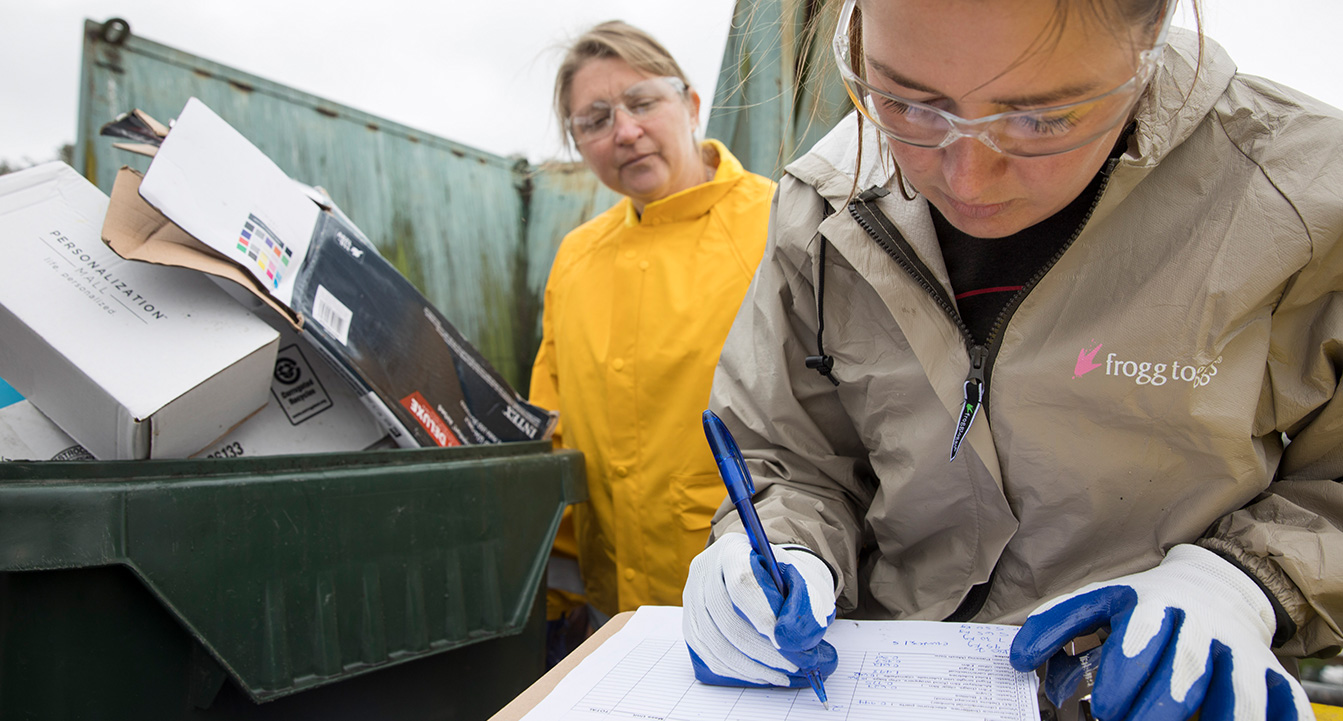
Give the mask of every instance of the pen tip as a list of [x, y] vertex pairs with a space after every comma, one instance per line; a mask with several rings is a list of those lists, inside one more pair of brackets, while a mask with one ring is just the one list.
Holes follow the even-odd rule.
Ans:
[[830, 707], [827, 700], [822, 702], [824, 708], [826, 711], [830, 711]]

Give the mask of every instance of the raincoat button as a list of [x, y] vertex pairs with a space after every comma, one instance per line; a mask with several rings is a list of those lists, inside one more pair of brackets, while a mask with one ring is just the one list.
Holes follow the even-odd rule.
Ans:
[[632, 581], [636, 575], [634, 569], [630, 568], [626, 568], [624, 571], [624, 576], [627, 581]]
[[615, 469], [616, 474], [620, 477], [626, 477], [628, 474], [628, 470], [626, 466], [617, 466]]
[[620, 358], [617, 358], [612, 361], [612, 366], [614, 370], [619, 371], [623, 369], [624, 365], [624, 361]]

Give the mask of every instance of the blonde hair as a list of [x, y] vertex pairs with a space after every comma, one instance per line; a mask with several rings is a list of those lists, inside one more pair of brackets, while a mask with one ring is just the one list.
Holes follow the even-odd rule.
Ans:
[[649, 34], [622, 21], [612, 20], [594, 26], [577, 38], [568, 49], [557, 73], [554, 91], [554, 108], [565, 143], [571, 141], [565, 128], [569, 115], [569, 105], [574, 74], [587, 62], [594, 59], [613, 58], [622, 60], [636, 70], [660, 77], [676, 77], [684, 83], [688, 95], [690, 88], [689, 79], [666, 48]]

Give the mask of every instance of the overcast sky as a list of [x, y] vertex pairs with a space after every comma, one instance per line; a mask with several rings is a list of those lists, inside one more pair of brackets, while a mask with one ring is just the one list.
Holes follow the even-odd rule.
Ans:
[[[706, 100], [712, 95], [735, 0], [515, 0], [506, 3], [459, 0], [226, 0], [0, 0], [0, 27], [6, 29], [0, 47], [0, 159], [16, 162], [50, 160], [60, 144], [74, 141], [83, 19], [126, 18], [135, 34], [376, 115], [497, 154], [523, 154], [536, 161], [556, 156], [560, 147], [548, 104], [561, 44], [596, 22], [617, 17], [649, 30], [669, 47]], [[1343, 2], [1335, 0], [1204, 0], [1206, 32], [1229, 49], [1243, 71], [1265, 75], [1343, 107], [1343, 72], [1339, 71], [1338, 33], [1343, 29]]]

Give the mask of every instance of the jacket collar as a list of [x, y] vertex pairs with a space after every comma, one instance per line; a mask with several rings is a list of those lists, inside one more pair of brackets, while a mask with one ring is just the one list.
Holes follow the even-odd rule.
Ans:
[[1139, 106], [1135, 118], [1137, 127], [1123, 161], [1128, 166], [1153, 167], [1191, 135], [1204, 120], [1227, 89], [1237, 70], [1234, 62], [1222, 47], [1205, 36], [1201, 49], [1198, 35], [1192, 31], [1173, 27], [1162, 62]]
[[647, 204], [641, 217], [635, 210], [632, 201], [627, 197], [622, 199], [626, 227], [651, 226], [694, 219], [706, 214], [716, 203], [724, 197], [745, 173], [743, 166], [720, 141], [708, 138], [701, 146], [702, 152], [709, 154], [717, 153], [718, 163], [713, 179]]

